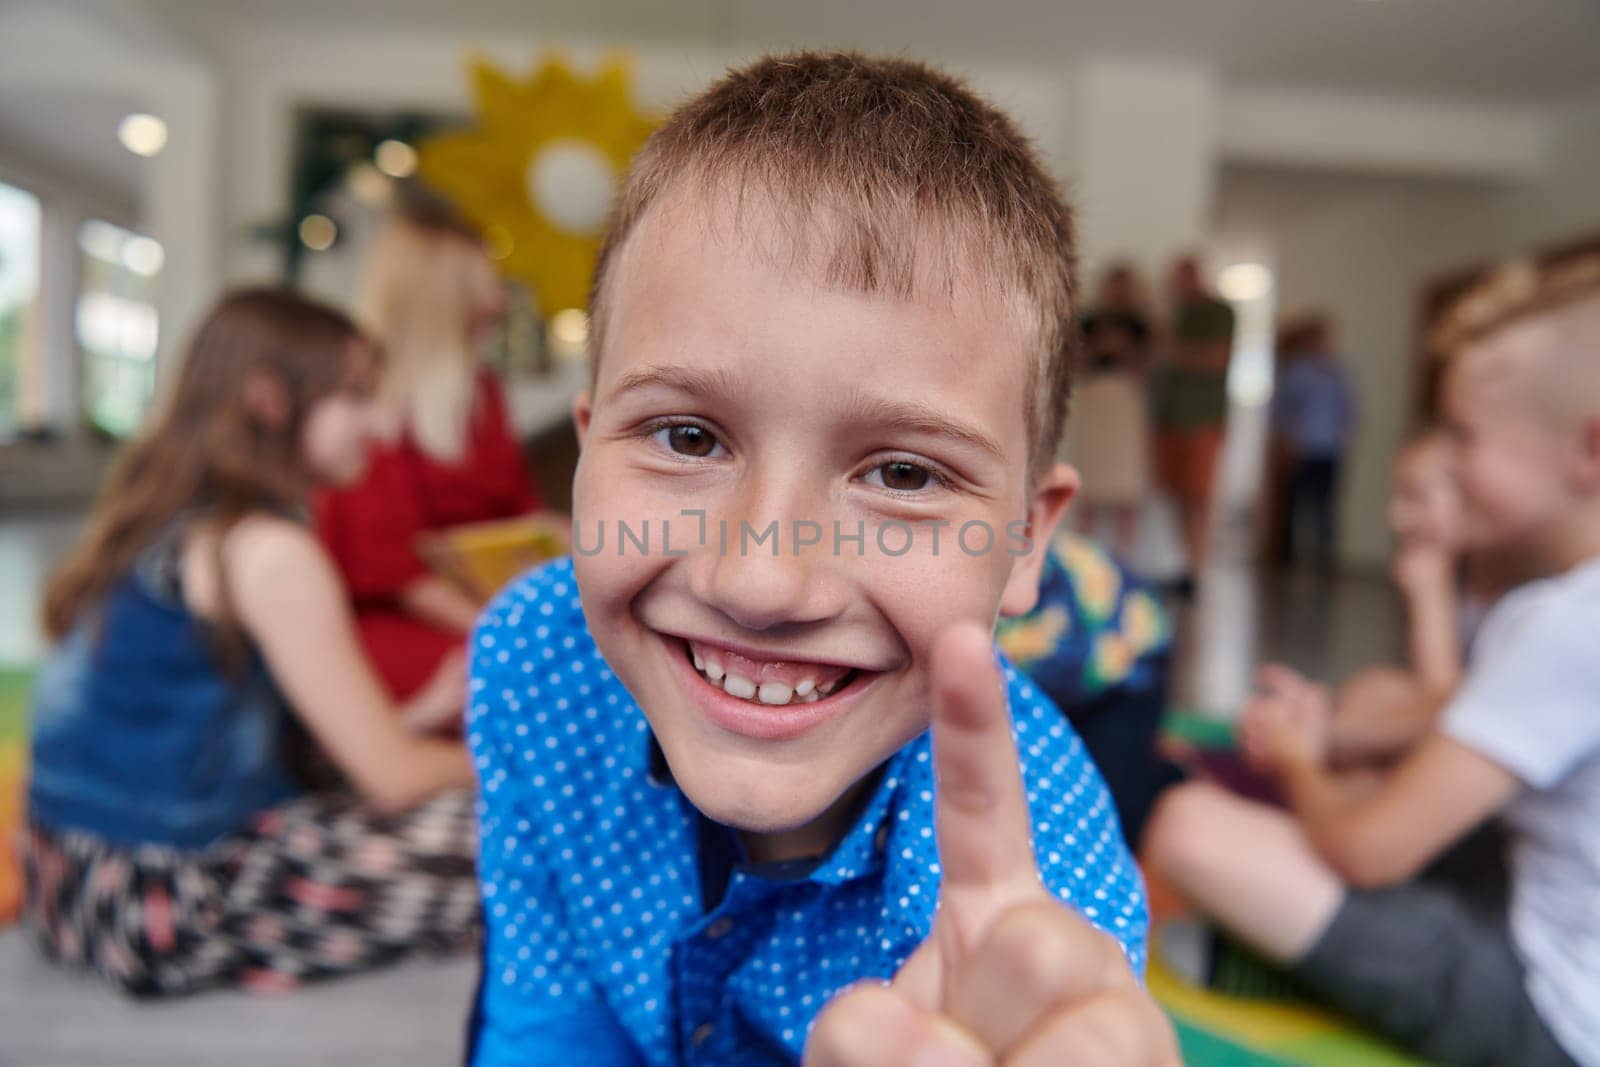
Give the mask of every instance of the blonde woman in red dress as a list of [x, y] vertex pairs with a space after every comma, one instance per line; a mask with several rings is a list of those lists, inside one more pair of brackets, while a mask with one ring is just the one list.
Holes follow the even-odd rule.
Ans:
[[360, 318], [387, 355], [379, 396], [398, 423], [396, 439], [375, 451], [366, 477], [356, 485], [321, 495], [315, 508], [319, 534], [342, 571], [354, 603], [362, 642], [392, 696], [402, 700], [421, 686], [446, 656], [461, 648], [481, 606], [478, 596], [434, 572], [418, 554], [418, 540], [427, 533], [474, 522], [511, 517], [536, 510], [541, 504], [512, 428], [500, 379], [478, 356], [484, 340], [504, 317], [506, 302], [503, 284], [479, 238], [461, 224], [438, 213], [412, 213], [392, 219], [375, 242], [363, 288]]

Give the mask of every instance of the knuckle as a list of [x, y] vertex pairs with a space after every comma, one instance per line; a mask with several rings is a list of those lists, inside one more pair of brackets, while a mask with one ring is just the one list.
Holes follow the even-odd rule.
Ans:
[[884, 1001], [893, 999], [885, 988], [875, 983], [863, 982], [847, 988], [835, 996], [817, 1016], [806, 1042], [806, 1065], [846, 1063], [851, 1051], [860, 1045], [863, 1035], [868, 1034], [887, 1006]]
[[1104, 948], [1099, 942], [1103, 935], [1067, 908], [1051, 900], [1015, 906], [1000, 917], [989, 937], [991, 948], [1013, 988], [1049, 989], [1063, 992], [1097, 985], [1102, 976]]

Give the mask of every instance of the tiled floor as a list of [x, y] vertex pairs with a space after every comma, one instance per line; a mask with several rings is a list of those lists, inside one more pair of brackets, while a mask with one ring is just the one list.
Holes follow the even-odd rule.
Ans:
[[[226, 992], [160, 1005], [138, 1005], [38, 960], [14, 930], [0, 935], [0, 1067], [122, 1067], [226, 1064], [230, 1067], [374, 1064], [397, 1067], [449, 1064], [459, 1060], [461, 1033], [476, 974], [472, 960], [424, 961], [369, 977], [328, 984], [311, 991], [272, 999]], [[1219, 559], [1206, 575], [1197, 601], [1178, 610], [1181, 652], [1174, 696], [1180, 704], [1225, 716], [1238, 708], [1249, 691], [1252, 666], [1262, 658], [1279, 659], [1333, 680], [1368, 662], [1391, 658], [1400, 647], [1400, 617], [1395, 599], [1382, 582], [1346, 578], [1329, 582], [1306, 575], [1261, 577], [1244, 560], [1242, 526], [1219, 537]], [[69, 518], [0, 521], [0, 663], [34, 661], [41, 646], [35, 618], [44, 572], [63, 550], [77, 525]]]
[[280, 996], [215, 993], [179, 1001], [143, 1004], [124, 998], [96, 982], [44, 963], [14, 930], [0, 934], [0, 1067], [365, 1067], [438, 1067], [461, 1062], [466, 1013], [476, 980], [476, 962], [466, 959], [419, 961], [374, 975], [328, 983], [309, 992]]

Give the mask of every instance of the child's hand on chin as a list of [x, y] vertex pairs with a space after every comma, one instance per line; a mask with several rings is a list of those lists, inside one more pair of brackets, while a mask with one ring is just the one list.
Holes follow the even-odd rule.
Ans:
[[1245, 709], [1239, 725], [1240, 743], [1248, 761], [1256, 770], [1274, 774], [1295, 763], [1324, 766], [1327, 761], [1331, 735], [1332, 701], [1327, 689], [1280, 665], [1266, 665], [1257, 672], [1257, 692]]
[[1173, 1034], [1164, 1016], [1134, 976], [1117, 942], [1051, 896], [1040, 882], [1033, 854], [1029, 816], [1003, 690], [994, 666], [989, 637], [975, 624], [956, 624], [941, 634], [933, 653], [936, 824], [942, 873], [939, 907], [932, 933], [889, 984], [865, 982], [843, 991], [819, 1015], [808, 1041], [804, 1062], [811, 1067], [877, 1067], [881, 1065], [1116, 1065], [1120, 1067], [1165, 1067], [1180, 1064]]

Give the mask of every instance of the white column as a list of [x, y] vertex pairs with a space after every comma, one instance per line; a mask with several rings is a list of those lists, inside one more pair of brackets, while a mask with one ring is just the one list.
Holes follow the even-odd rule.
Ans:
[[157, 359], [158, 392], [169, 378], [193, 329], [221, 288], [221, 230], [218, 110], [216, 79], [198, 61], [169, 67], [151, 93], [152, 109], [166, 121], [170, 137], [162, 153], [150, 161], [141, 198], [141, 227], [162, 244], [165, 254], [158, 300], [161, 334]]
[[1217, 79], [1212, 71], [1193, 63], [1124, 57], [1087, 59], [1074, 74], [1072, 97], [1074, 151], [1068, 167], [1068, 194], [1078, 210], [1084, 280], [1089, 281], [1109, 259], [1131, 258], [1152, 282], [1160, 279], [1172, 254], [1198, 246], [1207, 233], [1217, 170]]

